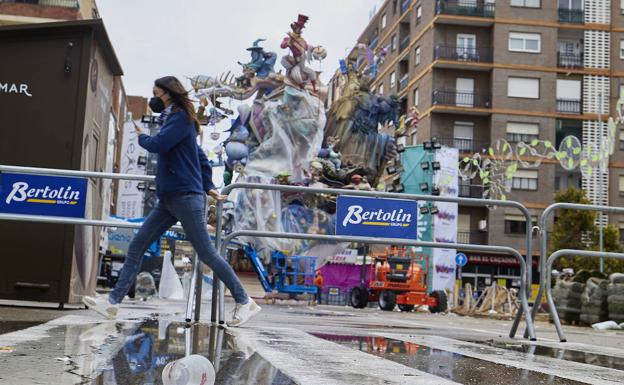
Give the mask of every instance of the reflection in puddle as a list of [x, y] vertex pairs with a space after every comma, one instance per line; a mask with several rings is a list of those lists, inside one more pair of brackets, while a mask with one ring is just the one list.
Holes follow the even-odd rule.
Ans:
[[497, 348], [501, 348], [530, 354], [549, 357], [569, 361], [587, 364], [620, 370], [624, 370], [624, 360], [623, 358], [585, 352], [576, 350], [560, 349], [524, 343], [521, 342], [512, 344], [490, 340], [484, 341], [466, 341], [471, 343], [482, 344]]
[[435, 375], [463, 384], [492, 384], [501, 385], [530, 384], [574, 385], [583, 383], [553, 376], [469, 357], [459, 354], [439, 349], [435, 349], [421, 344], [412, 343], [384, 337], [356, 336], [346, 336], [312, 333], [314, 336], [374, 355]]
[[29, 321], [0, 321], [0, 334], [4, 334], [24, 329], [38, 325], [43, 322]]
[[116, 353], [108, 366], [101, 373], [98, 384], [112, 385], [151, 384], [162, 384], [162, 371], [167, 363], [184, 357], [187, 351], [208, 357], [213, 364], [217, 374], [215, 384], [254, 384], [289, 385], [295, 383], [255, 352], [249, 356], [238, 349], [234, 338], [221, 329], [205, 325], [196, 325], [186, 329], [182, 323], [164, 323], [163, 321], [151, 320], [144, 323], [124, 337], [123, 348]]

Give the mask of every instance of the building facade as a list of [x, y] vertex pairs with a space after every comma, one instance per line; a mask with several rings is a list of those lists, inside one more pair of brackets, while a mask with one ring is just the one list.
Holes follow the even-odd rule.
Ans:
[[96, 5], [95, 0], [0, 0], [0, 25], [22, 24], [58, 21], [68, 21], [100, 18]]
[[[387, 55], [372, 84], [377, 93], [399, 95], [404, 112], [410, 106], [416, 106], [420, 114], [419, 126], [407, 134], [406, 145], [421, 144], [435, 137], [443, 144], [460, 149], [460, 158], [478, 153], [488, 157], [487, 150], [502, 138], [513, 145], [521, 141], [528, 143], [536, 139], [550, 141], [557, 148], [565, 136], [574, 135], [585, 148], [599, 148], [602, 137], [606, 136], [608, 116], [616, 116], [616, 104], [624, 83], [624, 3], [612, 0], [386, 0], [358, 40], [377, 51], [385, 47]], [[511, 182], [512, 190], [507, 199], [522, 202], [536, 219], [553, 200], [553, 194], [570, 186], [583, 188], [595, 204], [618, 206], [624, 205], [624, 133], [617, 132], [615, 153], [609, 158], [609, 172], [596, 172], [585, 178], [578, 169], [564, 170], [555, 159], [547, 159], [538, 167], [517, 170]], [[525, 221], [519, 212], [503, 209], [470, 208], [460, 205], [458, 242], [464, 243], [512, 246], [525, 254]], [[460, 181], [459, 195], [463, 197], [483, 197], [483, 184], [478, 180]], [[475, 261], [498, 261], [502, 256], [473, 255]], [[622, 228], [624, 217], [600, 218]], [[355, 48], [349, 58], [357, 56]]]

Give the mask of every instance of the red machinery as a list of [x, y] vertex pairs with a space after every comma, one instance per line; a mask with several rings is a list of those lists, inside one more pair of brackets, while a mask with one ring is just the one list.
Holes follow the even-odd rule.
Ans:
[[[425, 273], [421, 262], [426, 259], [422, 256], [417, 259], [415, 254], [408, 256], [405, 248], [401, 249], [396, 247], [383, 254], [373, 256], [374, 260], [369, 269], [370, 278], [369, 287], [362, 285], [353, 288], [351, 292], [351, 305], [355, 308], [365, 308], [369, 302], [377, 301], [381, 310], [392, 311], [398, 303], [399, 310], [408, 312], [413, 310], [415, 306], [428, 305], [432, 313], [444, 312], [447, 308], [447, 299], [445, 291], [435, 291], [428, 295], [427, 279], [428, 263], [425, 263]], [[363, 263], [363, 269], [367, 266]]]

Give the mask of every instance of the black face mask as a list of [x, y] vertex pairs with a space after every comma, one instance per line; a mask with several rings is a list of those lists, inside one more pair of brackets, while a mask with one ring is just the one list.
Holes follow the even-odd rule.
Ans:
[[151, 98], [149, 102], [149, 106], [152, 111], [156, 113], [160, 113], [165, 109], [165, 105], [161, 98], [155, 96]]

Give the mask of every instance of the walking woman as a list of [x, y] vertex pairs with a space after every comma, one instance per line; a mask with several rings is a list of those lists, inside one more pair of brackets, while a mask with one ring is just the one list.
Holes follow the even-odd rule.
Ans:
[[84, 297], [83, 302], [90, 308], [111, 319], [116, 318], [119, 305], [135, 281], [143, 256], [150, 244], [159, 239], [166, 230], [179, 221], [202, 262], [208, 265], [230, 291], [236, 303], [228, 326], [240, 326], [262, 309], [248, 296], [240, 281], [228, 263], [218, 253], [211, 241], [207, 229], [205, 210], [207, 202], [206, 193], [219, 201], [228, 198], [219, 193], [212, 182], [212, 170], [206, 155], [198, 145], [196, 138], [200, 131], [194, 108], [183, 85], [173, 75], [156, 79], [149, 105], [153, 112], [159, 113], [160, 132], [152, 137], [144, 133], [137, 127], [138, 140], [141, 147], [158, 155], [156, 182], [159, 201], [129, 245], [128, 253], [114, 289], [107, 297]]

